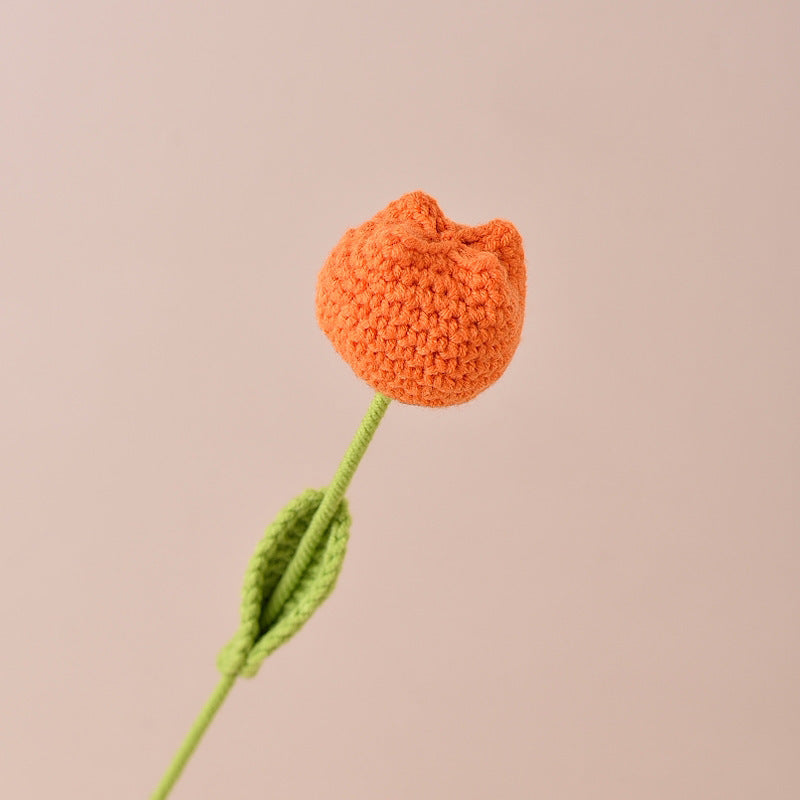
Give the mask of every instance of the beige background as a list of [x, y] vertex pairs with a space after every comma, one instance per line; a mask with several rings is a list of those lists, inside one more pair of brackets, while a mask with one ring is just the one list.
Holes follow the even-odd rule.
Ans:
[[325, 485], [371, 397], [316, 328], [312, 304], [317, 269], [342, 233], [409, 189], [428, 190], [457, 222], [509, 217], [523, 233], [529, 261], [530, 308], [522, 344], [505, 378], [470, 405], [445, 411], [392, 406], [349, 493], [356, 523], [338, 590], [298, 637], [268, 661], [258, 679], [236, 687], [174, 798], [458, 798], [781, 798], [800, 797], [800, 588], [798, 420], [799, 6], [792, 2], [486, 3], [55, 2], [2, 0], [0, 5], [1, 311], [0, 797], [145, 799], [216, 679], [215, 654], [236, 626], [240, 583], [251, 550], [276, 511], [304, 487]]

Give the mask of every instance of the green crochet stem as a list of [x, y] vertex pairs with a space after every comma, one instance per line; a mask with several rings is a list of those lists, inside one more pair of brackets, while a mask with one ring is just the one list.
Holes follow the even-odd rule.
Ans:
[[[311, 489], [297, 498], [278, 516], [254, 555], [245, 581], [242, 623], [239, 630], [220, 656], [220, 666], [223, 676], [192, 726], [157, 788], [151, 796], [151, 800], [165, 800], [174, 786], [239, 674], [254, 675], [264, 657], [292, 635], [305, 621], [332, 589], [342, 560], [349, 529], [349, 514], [346, 507], [345, 492], [390, 402], [390, 398], [377, 392], [330, 484], [322, 494]], [[285, 565], [285, 550], [294, 545], [291, 557]]]
[[380, 393], [376, 393], [357, 431], [330, 484], [289, 565], [277, 585], [273, 590], [262, 615], [262, 623], [268, 627], [274, 622], [284, 604], [294, 590], [307, 568], [323, 534], [327, 529], [336, 511], [339, 507], [354, 474], [390, 402], [390, 398]]
[[188, 761], [198, 745], [204, 733], [227, 696], [236, 679], [237, 675], [224, 675], [195, 721], [158, 786], [152, 795], [152, 800], [163, 800], [168, 796], [181, 774]]

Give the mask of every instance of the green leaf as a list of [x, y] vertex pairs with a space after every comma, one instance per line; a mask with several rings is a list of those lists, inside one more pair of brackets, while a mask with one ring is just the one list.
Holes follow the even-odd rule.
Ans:
[[345, 556], [351, 521], [346, 499], [342, 499], [316, 545], [311, 558], [293, 590], [281, 607], [276, 618], [270, 623], [266, 622], [264, 612], [274, 589], [285, 572], [325, 495], [325, 491], [308, 489], [290, 502], [269, 526], [250, 561], [243, 586], [240, 628], [219, 655], [218, 665], [223, 674], [251, 676], [256, 675], [264, 659], [299, 630], [334, 588]]

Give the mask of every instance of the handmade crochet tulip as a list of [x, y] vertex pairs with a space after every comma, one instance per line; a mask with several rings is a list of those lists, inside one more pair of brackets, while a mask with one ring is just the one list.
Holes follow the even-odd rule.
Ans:
[[345, 492], [392, 399], [425, 406], [445, 406], [466, 402], [494, 382], [505, 370], [519, 342], [525, 303], [525, 268], [521, 237], [512, 224], [499, 219], [473, 228], [447, 220], [432, 197], [418, 191], [406, 194], [357, 228], [349, 229], [333, 250], [319, 274], [316, 299], [319, 324], [358, 375], [377, 390], [358, 429], [330, 483], [323, 489], [307, 489], [287, 504], [274, 519], [254, 551], [244, 579], [239, 627], [217, 657], [221, 678], [153, 793], [152, 800], [166, 799], [234, 683], [241, 676], [254, 677], [266, 657], [298, 631], [335, 587], [345, 555], [352, 523]]
[[435, 199], [420, 190], [402, 196], [359, 227], [349, 229], [331, 252], [317, 278], [316, 308], [319, 325], [356, 374], [378, 391], [401, 402], [424, 406], [445, 406], [467, 402], [497, 380], [505, 371], [520, 341], [525, 307], [526, 270], [521, 236], [511, 223], [500, 218], [478, 226], [459, 225], [445, 217]]

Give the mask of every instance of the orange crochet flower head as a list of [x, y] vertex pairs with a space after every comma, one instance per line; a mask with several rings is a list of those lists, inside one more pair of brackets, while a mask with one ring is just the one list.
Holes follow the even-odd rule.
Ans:
[[349, 229], [332, 251], [318, 275], [316, 298], [317, 321], [340, 355], [350, 364], [356, 374], [380, 393], [404, 403], [425, 406], [446, 406], [467, 402], [497, 380], [506, 369], [518, 345], [525, 313], [526, 272], [521, 235], [510, 222], [498, 219], [474, 227], [456, 223], [446, 218], [434, 198], [418, 190], [401, 196], [361, 226]]

